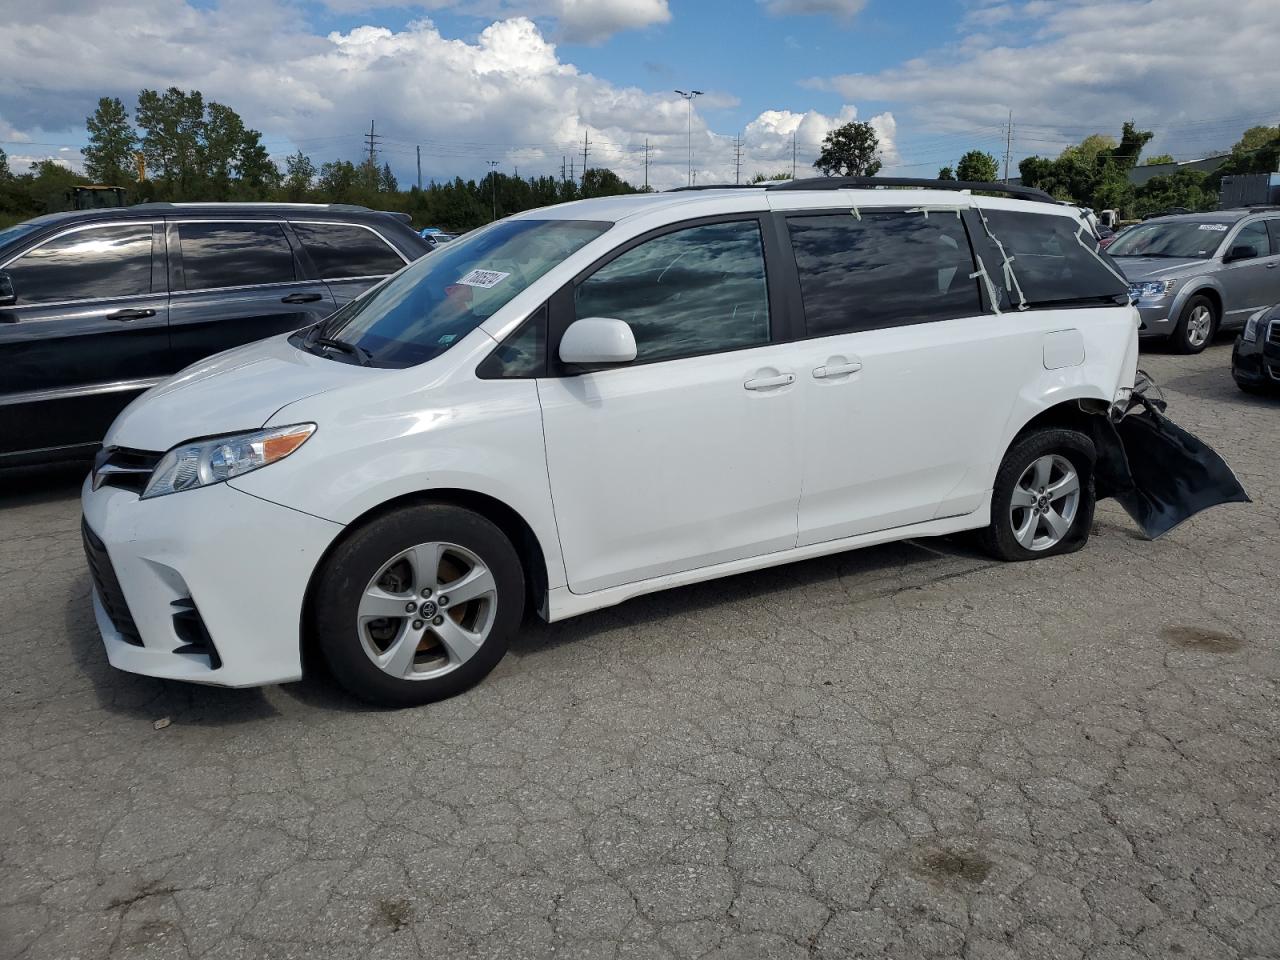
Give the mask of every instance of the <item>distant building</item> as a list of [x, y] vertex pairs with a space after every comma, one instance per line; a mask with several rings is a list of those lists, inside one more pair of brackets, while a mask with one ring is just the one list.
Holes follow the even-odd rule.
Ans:
[[1135, 166], [1128, 173], [1129, 182], [1136, 187], [1142, 186], [1155, 177], [1171, 175], [1181, 170], [1191, 170], [1209, 174], [1213, 173], [1229, 159], [1229, 153], [1195, 160]]

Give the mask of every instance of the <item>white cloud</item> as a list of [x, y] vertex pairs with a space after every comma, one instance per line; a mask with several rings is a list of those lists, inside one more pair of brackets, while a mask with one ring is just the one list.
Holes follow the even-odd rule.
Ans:
[[[533, 20], [520, 18], [494, 22], [469, 41], [446, 37], [427, 19], [398, 31], [367, 25], [321, 37], [308, 33], [293, 9], [270, 0], [227, 0], [208, 10], [177, 0], [120, 0], [109, 6], [87, 0], [57, 0], [55, 8], [17, 10], [0, 36], [0, 62], [23, 63], [21, 75], [0, 72], [0, 115], [22, 132], [79, 129], [101, 95], [119, 96], [131, 107], [141, 87], [195, 89], [238, 110], [249, 125], [262, 131], [269, 150], [278, 159], [300, 147], [318, 163], [339, 157], [357, 160], [371, 119], [382, 137], [382, 152], [404, 184], [413, 180], [416, 144], [421, 146], [424, 178], [481, 175], [489, 158], [526, 175], [559, 173], [562, 157], [580, 170], [583, 135], [590, 137], [590, 164], [610, 167], [632, 182], [644, 182], [644, 142], [650, 142], [650, 183], [663, 188], [686, 181], [686, 103], [673, 93], [616, 85], [567, 63]], [[800, 168], [807, 171], [824, 132], [856, 111], [847, 106], [839, 117], [767, 112], [747, 126], [744, 174], [790, 167], [789, 125], [798, 131]], [[693, 146], [700, 182], [733, 180], [732, 138], [716, 137], [696, 109], [693, 116]], [[697, 108], [736, 104], [735, 98], [709, 90]], [[885, 115], [875, 118], [892, 147], [893, 119]]]
[[828, 15], [848, 21], [853, 19], [866, 5], [866, 0], [757, 0], [769, 14], [777, 16], [804, 15]]
[[357, 13], [386, 8], [418, 8], [426, 10], [449, 9], [461, 14], [495, 20], [521, 18], [554, 20], [559, 38], [569, 43], [598, 44], [617, 33], [671, 22], [671, 14], [668, 0], [321, 0], [324, 6], [336, 12]]
[[1015, 122], [1015, 151], [1051, 153], [1095, 130], [1118, 134], [1122, 121], [1132, 118], [1158, 133], [1149, 150], [1192, 155], [1231, 145], [1245, 126], [1280, 118], [1262, 92], [1280, 86], [1280, 60], [1274, 55], [1274, 38], [1280, 34], [1280, 5], [1273, 0], [1236, 0], [1229, 4], [1206, 4], [1199, 0], [1035, 0], [1023, 3], [987, 3], [971, 9], [957, 43], [877, 73], [841, 75], [810, 82], [854, 101], [890, 101], [926, 129], [977, 136], [997, 131], [1012, 108]]

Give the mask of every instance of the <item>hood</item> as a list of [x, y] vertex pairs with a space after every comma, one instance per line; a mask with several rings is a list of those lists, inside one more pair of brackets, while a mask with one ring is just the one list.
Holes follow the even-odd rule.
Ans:
[[1132, 257], [1114, 257], [1112, 258], [1130, 282], [1176, 278], [1180, 278], [1192, 272], [1200, 272], [1210, 261], [1197, 258]]
[[259, 428], [282, 406], [358, 381], [377, 371], [310, 354], [289, 344], [287, 334], [220, 353], [187, 368], [138, 397], [119, 416], [106, 435], [103, 445], [162, 451], [192, 438]]

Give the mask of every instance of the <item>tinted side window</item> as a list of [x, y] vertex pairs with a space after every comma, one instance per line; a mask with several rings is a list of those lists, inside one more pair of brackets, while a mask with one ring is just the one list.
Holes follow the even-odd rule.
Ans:
[[292, 251], [282, 227], [277, 223], [186, 222], [179, 225], [185, 288], [191, 290], [294, 281], [296, 276]]
[[819, 336], [971, 316], [982, 312], [969, 243], [963, 224], [954, 213], [861, 212], [861, 220], [848, 213], [788, 218], [788, 225], [799, 274], [808, 335]]
[[344, 224], [293, 222], [292, 228], [309, 254], [321, 278], [334, 279], [357, 277], [383, 276], [394, 272], [404, 265], [404, 260], [382, 239], [372, 231], [356, 225]]
[[[1017, 212], [1002, 210], [981, 211], [987, 221], [987, 227], [1003, 246], [1006, 254], [1014, 259], [1012, 269], [1027, 305], [1047, 304], [1064, 301], [1101, 300], [1127, 295], [1128, 285], [1109, 264], [1108, 256], [1085, 246], [1077, 237], [1080, 223], [1069, 216]], [[1003, 266], [997, 250], [992, 249], [984, 257], [984, 263], [994, 285], [1004, 287]], [[1015, 308], [1018, 302], [1016, 292], [1007, 291]], [[1092, 247], [1097, 243], [1089, 236], [1085, 241]]]
[[769, 312], [762, 239], [756, 220], [693, 226], [654, 238], [623, 253], [580, 283], [575, 292], [575, 317], [610, 317], [628, 322], [637, 341], [637, 361], [644, 362], [730, 350], [769, 342]]
[[152, 226], [148, 224], [130, 224], [94, 228], [74, 232], [48, 242], [27, 253], [5, 268], [13, 282], [18, 304], [133, 296], [151, 293], [152, 287]]
[[477, 368], [477, 376], [483, 379], [524, 378], [545, 376], [547, 324], [547, 308], [544, 306], [534, 313], [514, 332], [503, 341]]
[[1230, 244], [1231, 248], [1242, 246], [1250, 246], [1254, 248], [1256, 256], [1263, 257], [1270, 255], [1270, 243], [1266, 226], [1264, 221], [1256, 221], [1243, 227]]
[[1266, 221], [1269, 230], [1271, 243], [1271, 250], [1272, 254], [1280, 254], [1280, 219], [1270, 219]]

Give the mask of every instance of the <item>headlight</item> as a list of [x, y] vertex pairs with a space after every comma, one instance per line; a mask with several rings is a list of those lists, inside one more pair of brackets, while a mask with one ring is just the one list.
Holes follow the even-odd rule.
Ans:
[[1160, 280], [1156, 281], [1146, 281], [1131, 283], [1129, 288], [1131, 297], [1150, 300], [1158, 299], [1166, 295], [1176, 284], [1177, 280]]
[[1271, 308], [1265, 308], [1256, 312], [1248, 318], [1243, 333], [1243, 339], [1248, 342], [1256, 342], [1258, 338], [1262, 318], [1266, 315]]
[[317, 428], [309, 423], [198, 440], [180, 444], [167, 452], [154, 470], [142, 494], [143, 499], [165, 495], [219, 483], [263, 467], [286, 457], [300, 447]]

